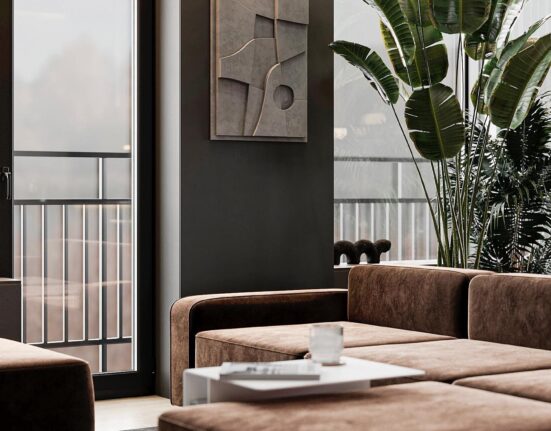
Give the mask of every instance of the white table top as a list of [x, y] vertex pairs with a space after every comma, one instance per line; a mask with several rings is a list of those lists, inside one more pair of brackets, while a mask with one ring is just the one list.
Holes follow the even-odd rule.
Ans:
[[[252, 390], [261, 391], [268, 391], [288, 389], [290, 388], [324, 386], [345, 383], [351, 383], [364, 382], [385, 379], [411, 377], [424, 375], [425, 371], [403, 367], [348, 357], [341, 357], [346, 364], [338, 366], [326, 366], [322, 368], [322, 372], [320, 380], [224, 380], [224, 382], [237, 386]], [[213, 380], [219, 380], [219, 375], [220, 367], [208, 367], [204, 368], [189, 369], [184, 372]], [[292, 362], [300, 363], [310, 361], [308, 360], [297, 360]]]

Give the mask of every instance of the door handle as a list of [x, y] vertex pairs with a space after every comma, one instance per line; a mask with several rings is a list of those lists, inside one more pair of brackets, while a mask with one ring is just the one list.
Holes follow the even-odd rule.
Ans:
[[11, 177], [12, 173], [9, 167], [2, 167], [1, 174], [1, 179], [5, 184], [5, 191], [6, 189], [5, 198], [7, 200], [11, 200], [11, 189], [12, 191]]

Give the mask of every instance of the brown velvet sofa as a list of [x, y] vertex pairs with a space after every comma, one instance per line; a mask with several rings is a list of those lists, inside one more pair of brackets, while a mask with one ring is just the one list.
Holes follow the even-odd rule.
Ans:
[[345, 349], [344, 355], [365, 359], [422, 369], [427, 372], [421, 379], [453, 383], [484, 389], [494, 387], [497, 392], [521, 394], [519, 379], [525, 379], [531, 398], [545, 400], [549, 399], [547, 386], [541, 383], [541, 395], [534, 395], [534, 388], [530, 388], [530, 375], [514, 375], [509, 378], [515, 380], [515, 389], [506, 390], [507, 383], [501, 376], [495, 380], [487, 377], [479, 381], [475, 377], [551, 369], [551, 277], [527, 275], [522, 276], [493, 274], [477, 276], [470, 282], [468, 308], [468, 339], [458, 339], [396, 345], [362, 347]]
[[376, 265], [364, 265], [353, 268], [350, 273], [348, 290], [335, 289], [210, 295], [189, 297], [176, 301], [171, 311], [171, 400], [174, 405], [182, 405], [182, 373], [187, 368], [218, 365], [224, 361], [269, 361], [301, 358], [307, 353], [310, 323], [338, 321], [345, 327], [345, 348], [398, 344], [407, 344], [445, 340], [467, 336], [468, 285], [472, 277], [489, 272], [441, 268]]
[[[422, 369], [427, 372], [421, 381], [387, 382], [386, 386], [374, 388], [364, 393], [276, 400], [256, 403], [223, 403], [175, 409], [164, 414], [159, 420], [159, 431], [192, 430], [226, 431], [254, 429], [275, 431], [293, 429], [334, 430], [507, 430], [551, 430], [551, 277], [526, 275], [504, 275], [444, 269], [378, 266], [356, 267], [350, 274], [346, 321], [334, 316], [345, 328], [345, 355]], [[199, 330], [195, 332], [196, 356], [189, 355], [187, 366], [213, 365], [222, 360], [251, 360], [301, 357], [307, 346], [307, 324], [273, 326], [273, 319], [267, 327]], [[177, 303], [173, 312], [173, 330], [180, 325]], [[181, 387], [173, 387], [173, 403], [178, 404]], [[193, 304], [196, 300], [188, 298], [178, 304]], [[262, 297], [265, 304], [273, 294], [267, 293]], [[342, 302], [342, 292], [332, 292]], [[192, 336], [188, 331], [187, 343], [192, 344]], [[224, 302], [224, 296], [216, 296], [216, 300]], [[207, 298], [204, 307], [211, 307]], [[248, 311], [255, 316], [253, 306]]]
[[20, 431], [24, 430], [43, 431], [94, 431], [94, 396], [92, 379], [88, 364], [82, 360], [58, 353], [9, 340], [0, 339], [0, 430], [5, 431]]
[[[498, 275], [494, 277], [478, 277], [473, 280], [470, 288], [472, 292], [470, 304], [471, 319], [470, 336], [478, 339], [539, 349], [551, 350], [551, 277], [534, 275]], [[533, 367], [525, 366], [522, 371], [473, 377], [456, 380], [454, 384], [523, 397], [551, 403], [551, 367], [529, 371]]]

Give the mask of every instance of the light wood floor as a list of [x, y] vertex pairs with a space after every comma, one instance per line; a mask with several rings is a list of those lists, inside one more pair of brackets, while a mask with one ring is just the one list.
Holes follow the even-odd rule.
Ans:
[[95, 407], [96, 431], [118, 431], [157, 426], [157, 420], [160, 414], [171, 408], [169, 400], [156, 396], [146, 396], [148, 397], [131, 398], [101, 401], [96, 402]]

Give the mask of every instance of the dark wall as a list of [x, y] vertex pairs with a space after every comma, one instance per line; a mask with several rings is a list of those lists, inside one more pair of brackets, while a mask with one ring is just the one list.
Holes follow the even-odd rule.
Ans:
[[332, 249], [333, 239], [333, 56], [328, 47], [333, 35], [333, 0], [310, 0], [309, 57], [309, 143], [285, 143], [209, 141], [210, 101], [210, 0], [183, 0], [181, 4], [182, 63], [181, 174], [181, 296], [205, 293], [333, 287]]

